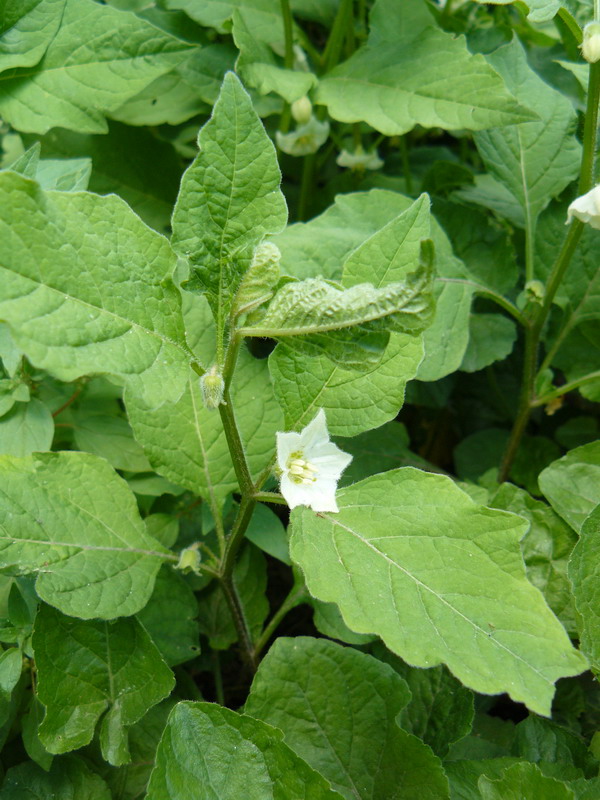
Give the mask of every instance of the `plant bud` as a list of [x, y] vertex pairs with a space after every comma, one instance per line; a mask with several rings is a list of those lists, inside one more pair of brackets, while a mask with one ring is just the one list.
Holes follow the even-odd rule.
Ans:
[[178, 563], [177, 563], [176, 568], [184, 572], [184, 573], [193, 572], [198, 575], [200, 571], [201, 554], [197, 543], [195, 543], [181, 551]]
[[215, 365], [199, 379], [205, 408], [213, 410], [218, 408], [219, 405], [224, 403], [223, 397], [225, 388], [223, 378], [216, 365]]
[[312, 103], [306, 95], [293, 102], [291, 106], [291, 112], [294, 119], [298, 124], [306, 124], [311, 119], [312, 113]]
[[589, 23], [584, 27], [583, 34], [583, 40], [581, 46], [583, 57], [590, 63], [597, 63], [600, 59], [600, 22], [594, 21]]

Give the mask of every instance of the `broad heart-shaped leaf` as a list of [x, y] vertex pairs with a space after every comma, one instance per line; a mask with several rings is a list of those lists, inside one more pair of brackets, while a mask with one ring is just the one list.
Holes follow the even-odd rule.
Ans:
[[575, 532], [547, 504], [532, 497], [525, 491], [509, 483], [503, 483], [490, 501], [490, 506], [518, 514], [530, 521], [530, 528], [521, 541], [521, 547], [529, 580], [544, 594], [547, 603], [570, 633], [576, 632], [572, 593], [567, 574], [567, 565], [577, 538]]
[[154, 407], [167, 399], [176, 400], [183, 390], [191, 355], [185, 341], [180, 296], [170, 277], [177, 260], [166, 239], [147, 228], [121, 199], [85, 193], [43, 192], [35, 183], [11, 172], [0, 173], [0, 318], [8, 323], [15, 342], [35, 365], [47, 370], [62, 381], [70, 381], [89, 373], [110, 373], [120, 378], [145, 403]]
[[[57, 34], [52, 40], [41, 62], [35, 66], [0, 73], [0, 115], [18, 130], [44, 134], [52, 127], [59, 126], [82, 132], [103, 133], [108, 131], [104, 115], [115, 109], [161, 74], [167, 72], [184, 59], [190, 48], [189, 44], [169, 35], [133, 14], [97, 4], [91, 0], [67, 0]], [[82, 46], [82, 31], [85, 31], [85, 46]]]
[[492, 177], [498, 180], [510, 194], [519, 210], [520, 224], [533, 239], [537, 218], [553, 197], [559, 194], [580, 173], [581, 147], [573, 134], [576, 123], [576, 114], [570, 101], [539, 78], [529, 66], [522, 47], [516, 39], [488, 56], [488, 60], [502, 76], [519, 101], [536, 112], [540, 120], [475, 133], [475, 140], [478, 149]]
[[[169, 480], [184, 487], [208, 500], [220, 503], [229, 492], [236, 490], [238, 486], [219, 413], [204, 408], [198, 375], [190, 371], [188, 384], [182, 397], [174, 404], [166, 403], [157, 409], [150, 411], [130, 394], [126, 398], [128, 416], [136, 438], [143, 448], [154, 469]], [[270, 384], [266, 362], [252, 358], [247, 352], [241, 352], [232, 389], [232, 402], [252, 474], [257, 476], [268, 464], [275, 450], [275, 433], [282, 428], [282, 416]]]
[[505, 692], [540, 714], [549, 714], [554, 682], [560, 677], [577, 674], [586, 668], [585, 658], [574, 650], [564, 630], [545, 603], [542, 594], [527, 581], [518, 543], [527, 529], [527, 522], [512, 514], [478, 506], [448, 478], [406, 467], [366, 479], [337, 493], [340, 513], [316, 515], [307, 508], [293, 509], [290, 555], [303, 571], [309, 591], [319, 599], [337, 604], [347, 625], [354, 631], [379, 635], [390, 649], [414, 666], [427, 667], [444, 662], [462, 683], [480, 692], [490, 694]]
[[225, 317], [229, 312], [235, 294], [243, 277], [251, 262], [254, 247], [268, 234], [280, 231], [285, 224], [287, 216], [286, 204], [279, 188], [281, 177], [274, 147], [252, 105], [250, 98], [234, 73], [228, 72], [225, 77], [219, 98], [214, 107], [212, 117], [199, 133], [199, 154], [184, 175], [173, 217], [173, 246], [177, 253], [190, 260], [191, 275], [187, 289], [206, 293], [217, 322], [217, 337], [222, 340]]
[[463, 357], [460, 368], [467, 372], [475, 372], [484, 368], [496, 361], [502, 360], [510, 354], [517, 337], [517, 332], [515, 324], [512, 320], [500, 314], [478, 314], [470, 315], [469, 343]]
[[182, 702], [175, 707], [170, 716], [157, 751], [155, 767], [150, 779], [147, 800], [235, 800], [339, 800], [342, 795], [329, 788], [328, 782], [293, 752], [283, 741], [283, 734], [278, 730], [260, 721], [211, 703]]
[[245, 335], [282, 339], [286, 347], [299, 350], [313, 356], [323, 354], [340, 366], [362, 370], [376, 366], [388, 344], [390, 331], [419, 334], [430, 320], [432, 311], [431, 270], [425, 265], [400, 282], [387, 284], [381, 289], [368, 284], [358, 284], [342, 291], [323, 280], [309, 279], [301, 282], [285, 284], [274, 297], [265, 314], [251, 326], [242, 329]]
[[54, 760], [48, 772], [33, 762], [25, 762], [9, 769], [6, 774], [1, 793], [2, 800], [54, 800], [58, 798], [62, 800], [113, 800], [109, 788], [102, 778], [91, 770], [82, 759], [72, 756]]
[[302, 758], [331, 782], [334, 789], [347, 799], [382, 800], [441, 800], [448, 797], [448, 785], [439, 759], [416, 737], [398, 727], [395, 719], [411, 697], [407, 685], [391, 668], [371, 656], [326, 640], [306, 637], [278, 638], [260, 665], [244, 709], [245, 713], [282, 730], [287, 744]]
[[97, 722], [104, 713], [100, 729], [100, 742], [104, 758], [113, 765], [125, 764], [130, 760], [127, 742], [127, 727], [138, 721], [148, 709], [171, 693], [175, 682], [173, 674], [162, 659], [160, 653], [140, 623], [133, 617], [110, 622], [94, 620], [83, 621], [68, 617], [44, 604], [37, 614], [32, 643], [34, 649], [38, 680], [38, 697], [47, 710], [39, 731], [40, 739], [48, 751], [55, 753], [65, 753], [88, 744], [92, 739]]
[[573, 551], [569, 564], [569, 575], [576, 607], [579, 614], [579, 630], [582, 650], [588, 658], [596, 674], [600, 673], [600, 504], [585, 521], [581, 529], [580, 538]]
[[554, 509], [574, 530], [579, 532], [584, 521], [600, 502], [600, 441], [596, 441], [571, 450], [562, 458], [554, 462], [540, 473], [539, 480], [540, 488]]
[[482, 775], [478, 781], [478, 785], [482, 800], [520, 800], [524, 797], [530, 797], [536, 800], [575, 800], [575, 796], [572, 790], [563, 782], [552, 777], [546, 777], [536, 764], [524, 762], [508, 767], [500, 778], [495, 780]]
[[11, 574], [37, 574], [36, 591], [43, 600], [68, 614], [86, 619], [96, 618], [109, 619], [133, 614], [143, 608], [151, 595], [156, 574], [162, 563], [178, 559], [148, 535], [139, 514], [134, 496], [125, 483], [102, 458], [78, 452], [40, 454], [21, 459], [5, 456], [0, 458], [0, 569]]
[[0, 72], [17, 67], [32, 67], [41, 59], [60, 26], [65, 4], [65, 0], [9, 0], [5, 0], [2, 9], [2, 18], [0, 22]]
[[368, 43], [323, 78], [316, 89], [316, 101], [327, 106], [332, 117], [343, 122], [367, 122], [378, 131], [389, 136], [404, 134], [415, 126], [476, 130], [535, 119], [535, 115], [519, 104], [506, 88], [502, 80], [481, 55], [470, 55], [463, 37], [456, 37], [437, 28], [419, 0], [378, 0], [371, 13], [370, 22], [371, 30]]

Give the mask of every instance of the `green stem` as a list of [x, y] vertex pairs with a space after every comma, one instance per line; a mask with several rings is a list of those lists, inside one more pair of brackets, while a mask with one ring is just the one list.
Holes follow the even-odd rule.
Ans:
[[242, 542], [256, 504], [254, 497], [243, 495], [233, 527], [227, 541], [224, 555], [221, 564], [219, 579], [231, 613], [246, 660], [251, 669], [255, 671], [257, 664], [254, 646], [242, 603], [233, 580], [233, 571], [236, 557]]
[[[543, 302], [537, 309], [530, 324], [525, 329], [525, 350], [520, 398], [517, 413], [502, 461], [498, 477], [499, 483], [506, 480], [528, 423], [532, 409], [536, 406], [535, 387], [539, 345], [541, 334], [551, 309], [554, 298], [568, 268], [584, 228], [584, 224], [579, 219], [574, 219], [569, 226], [565, 240], [548, 278]], [[600, 93], [600, 63], [590, 65], [587, 104], [583, 140], [583, 148], [580, 177], [578, 188], [580, 196], [590, 190], [594, 181], [594, 162], [596, 147]]]
[[293, 19], [289, 0], [280, 0], [284, 31], [285, 46], [284, 65], [286, 69], [293, 69], [294, 60], [293, 45]]
[[283, 505], [287, 505], [286, 501], [281, 494], [275, 492], [263, 491], [258, 491], [254, 493], [254, 499], [260, 502], [264, 502]]
[[412, 194], [413, 188], [412, 178], [408, 153], [408, 149], [406, 135], [400, 136], [400, 150], [403, 172], [406, 185], [406, 191], [408, 195]]
[[582, 41], [582, 31], [578, 23], [569, 11], [564, 8], [559, 8], [558, 15], [572, 34], [577, 44], [580, 45]]
[[486, 297], [494, 302], [505, 310], [520, 324], [524, 326], [528, 323], [525, 317], [514, 304], [502, 295], [487, 287], [474, 281], [466, 279], [442, 278], [435, 279], [444, 283], [455, 283], [462, 284], [473, 287], [474, 291], [478, 294]]
[[600, 380], [600, 371], [595, 371], [565, 384], [546, 394], [538, 398], [537, 397], [532, 406], [537, 407], [545, 405], [557, 398], [586, 384]]
[[255, 655], [259, 657], [282, 620], [291, 610], [301, 603], [304, 598], [308, 596], [304, 585], [299, 588], [295, 586], [286, 597], [279, 609], [275, 612], [256, 643], [254, 649]]
[[327, 44], [322, 58], [324, 65], [324, 69], [325, 73], [329, 72], [339, 61], [345, 36], [348, 29], [348, 18], [352, 16], [352, 0], [341, 0], [336, 17], [332, 26]]
[[223, 683], [219, 652], [216, 650], [212, 650], [211, 655], [212, 669], [215, 686], [215, 693], [217, 702], [224, 707], [225, 704]]
[[303, 221], [307, 218], [308, 206], [312, 193], [314, 170], [316, 154], [312, 153], [304, 157], [303, 172], [297, 210], [297, 217], [298, 221]]
[[594, 20], [596, 21], [600, 20], [600, 0], [594, 0]]
[[232, 337], [226, 354], [223, 372], [223, 378], [225, 386], [223, 395], [224, 403], [218, 406], [228, 446], [230, 451], [240, 490], [245, 495], [253, 495], [254, 485], [250, 473], [243, 445], [235, 418], [230, 389], [231, 382], [242, 340], [240, 335], [237, 331]]

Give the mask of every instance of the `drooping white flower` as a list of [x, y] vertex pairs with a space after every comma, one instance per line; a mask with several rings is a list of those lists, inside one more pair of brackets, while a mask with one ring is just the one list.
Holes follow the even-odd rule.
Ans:
[[344, 452], [331, 441], [328, 434], [324, 409], [320, 409], [314, 419], [300, 432], [280, 432], [276, 433], [277, 445], [277, 460], [280, 473], [280, 490], [291, 510], [299, 505], [305, 505], [319, 512], [338, 512], [336, 497], [337, 484], [344, 470], [352, 460], [352, 456]]
[[377, 150], [365, 151], [360, 145], [353, 153], [345, 149], [337, 157], [336, 162], [339, 166], [349, 168], [355, 171], [376, 170], [383, 166], [384, 162], [378, 155]]
[[315, 153], [324, 144], [328, 137], [329, 133], [329, 123], [320, 121], [312, 116], [307, 123], [298, 126], [295, 131], [284, 134], [279, 131], [276, 132], [276, 139], [277, 145], [281, 151], [293, 156], [303, 156]]
[[585, 194], [575, 199], [568, 208], [567, 224], [569, 224], [573, 216], [588, 224], [595, 229], [600, 229], [600, 184]]
[[600, 23], [597, 21], [593, 21], [586, 24], [583, 31], [583, 38], [581, 46], [582, 53], [585, 59], [590, 63], [597, 63], [600, 59]]

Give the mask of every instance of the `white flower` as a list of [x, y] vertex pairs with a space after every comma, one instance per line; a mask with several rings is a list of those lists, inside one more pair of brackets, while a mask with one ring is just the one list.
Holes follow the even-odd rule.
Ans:
[[567, 224], [569, 224], [573, 216], [585, 223], [589, 223], [592, 228], [600, 229], [600, 185], [598, 185], [584, 195], [577, 198], [572, 202], [568, 208]]
[[584, 27], [583, 34], [583, 40], [581, 46], [582, 53], [585, 59], [590, 63], [597, 63], [600, 59], [600, 22], [594, 21], [589, 23]]
[[338, 482], [343, 471], [352, 460], [352, 456], [344, 452], [329, 440], [324, 409], [320, 409], [316, 416], [300, 433], [292, 432], [277, 433], [277, 460], [280, 473], [280, 489], [291, 510], [299, 505], [305, 505], [319, 512], [339, 512], [335, 496]]
[[355, 171], [376, 170], [383, 166], [384, 162], [378, 155], [377, 150], [365, 151], [360, 147], [356, 147], [354, 154], [345, 149], [343, 149], [336, 159], [336, 163], [342, 167], [347, 167]]
[[279, 131], [276, 132], [276, 142], [280, 150], [290, 155], [297, 156], [303, 156], [315, 153], [324, 144], [328, 137], [329, 133], [329, 123], [320, 121], [313, 117], [306, 124], [298, 126], [294, 132], [284, 134]]

